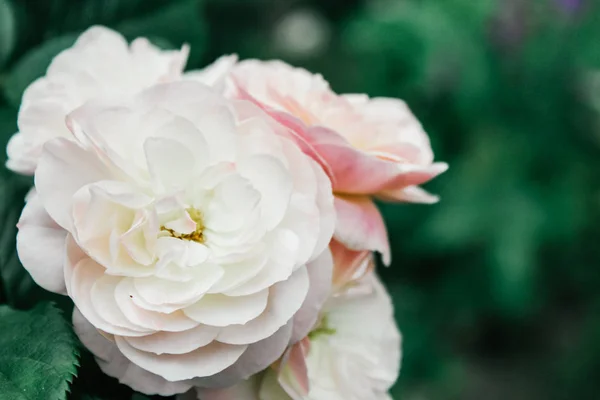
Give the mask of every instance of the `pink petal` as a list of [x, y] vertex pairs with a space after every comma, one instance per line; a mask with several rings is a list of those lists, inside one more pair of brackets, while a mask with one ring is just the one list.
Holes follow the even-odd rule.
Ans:
[[404, 202], [428, 204], [433, 204], [439, 202], [439, 196], [430, 194], [425, 190], [417, 186], [410, 186], [392, 190], [386, 190], [379, 193], [376, 196], [382, 200], [393, 202]]
[[[426, 166], [402, 163], [372, 154], [356, 149], [348, 143], [332, 143], [320, 141], [311, 143], [332, 169], [335, 177], [334, 182], [334, 192], [349, 194], [375, 194], [383, 190], [388, 190], [396, 188], [422, 184], [432, 179], [447, 169], [447, 164], [439, 163]], [[323, 128], [318, 128], [321, 133], [327, 130]], [[318, 129], [312, 128], [311, 131]]]
[[389, 265], [391, 261], [391, 257], [386, 228], [382, 217], [374, 202], [367, 197], [351, 196], [335, 196], [335, 203], [337, 218], [338, 218], [334, 238], [350, 249], [359, 251], [364, 250], [376, 251], [382, 254], [384, 265]]
[[348, 284], [361, 278], [370, 271], [372, 264], [370, 260], [372, 252], [368, 251], [355, 251], [348, 248], [336, 240], [332, 240], [330, 247], [333, 257], [334, 262], [333, 283], [335, 290], [339, 290]]
[[310, 342], [308, 338], [297, 343], [287, 351], [283, 358], [279, 368], [278, 380], [284, 390], [293, 398], [302, 398], [308, 395], [310, 389], [309, 384], [308, 370], [306, 362], [310, 347]]

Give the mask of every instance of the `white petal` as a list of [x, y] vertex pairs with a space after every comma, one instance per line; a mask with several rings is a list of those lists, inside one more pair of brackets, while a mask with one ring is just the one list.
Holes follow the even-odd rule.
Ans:
[[36, 283], [45, 289], [57, 293], [66, 294], [65, 282], [63, 269], [65, 241], [67, 232], [58, 225], [47, 213], [41, 203], [38, 195], [34, 195], [26, 203], [18, 224], [19, 230], [17, 237], [17, 250], [21, 261]]
[[176, 118], [170, 123], [160, 129], [155, 135], [145, 140], [144, 148], [149, 169], [153, 176], [156, 190], [159, 192], [172, 190], [174, 188], [182, 188], [193, 175], [204, 169], [208, 162], [209, 157], [207, 144], [202, 135], [190, 122], [182, 118]]
[[72, 276], [75, 268], [78, 263], [83, 259], [89, 257], [81, 249], [77, 244], [75, 240], [71, 234], [67, 234], [65, 241], [65, 246], [64, 250], [65, 254], [64, 261], [64, 278], [67, 294], [68, 292], [69, 297], [73, 298], [71, 287], [72, 281]]
[[330, 250], [325, 248], [325, 251], [316, 259], [307, 265], [308, 274], [310, 287], [306, 298], [299, 311], [295, 314], [293, 319], [294, 325], [291, 343], [294, 343], [304, 338], [313, 328], [319, 317], [323, 307], [331, 292], [333, 264], [333, 259]]
[[154, 331], [181, 332], [197, 327], [198, 323], [185, 316], [182, 311], [175, 311], [168, 313], [152, 311], [141, 307], [134, 301], [134, 295], [137, 299], [137, 292], [133, 286], [133, 280], [130, 278], [123, 278], [117, 286], [115, 292], [115, 298], [120, 309], [127, 319], [136, 325]]
[[237, 324], [244, 324], [260, 315], [266, 309], [269, 293], [268, 289], [251, 295], [235, 297], [218, 294], [208, 294], [192, 305], [184, 309], [185, 314], [194, 320], [203, 324], [220, 327]]
[[198, 272], [194, 278], [189, 282], [175, 282], [157, 278], [156, 277], [138, 278], [134, 278], [134, 285], [137, 291], [145, 301], [154, 304], [182, 304], [194, 301], [205, 294], [215, 282], [217, 282], [223, 274], [222, 268], [212, 266], [206, 266], [207, 270]]
[[260, 194], [254, 189], [249, 181], [238, 175], [231, 175], [216, 185], [212, 192], [212, 196], [204, 217], [204, 222], [207, 229], [219, 232], [229, 232], [240, 229], [248, 219], [250, 215], [256, 208], [260, 201]]
[[151, 353], [143, 352], [134, 348], [123, 339], [119, 337], [115, 337], [117, 345], [123, 354], [130, 360], [139, 366], [170, 381], [175, 381], [207, 376], [213, 375], [221, 371], [236, 362], [247, 348], [247, 346], [236, 346], [215, 342], [186, 354], [178, 355], [165, 354], [159, 355]]
[[300, 308], [307, 294], [309, 286], [308, 274], [306, 268], [304, 267], [297, 270], [290, 278], [271, 287], [269, 297], [267, 308], [260, 316], [244, 325], [236, 325], [223, 328], [222, 332], [218, 335], [218, 340], [225, 343], [238, 344], [255, 343], [273, 334], [280, 328], [287, 323]]
[[185, 354], [210, 344], [216, 337], [218, 333], [218, 329], [213, 327], [202, 325], [197, 326], [197, 327], [180, 332], [158, 332], [154, 334], [142, 337], [138, 337], [124, 338], [130, 345], [139, 350], [156, 354]]
[[222, 388], [231, 386], [243, 379], [247, 379], [263, 370], [280, 358], [286, 349], [291, 337], [292, 325], [291, 320], [271, 336], [256, 343], [249, 345], [246, 351], [235, 364], [217, 374], [207, 378], [195, 379], [194, 383], [201, 387]]
[[97, 358], [98, 363], [103, 372], [110, 376], [117, 378], [119, 382], [127, 385], [135, 390], [149, 395], [156, 394], [167, 396], [187, 391], [192, 385], [188, 381], [172, 382], [168, 381], [161, 377], [144, 370], [132, 363], [122, 355], [115, 343], [109, 340], [97, 331], [95, 327], [86, 320], [76, 307], [73, 313], [73, 323], [75, 331], [81, 341]]
[[152, 330], [135, 324], [126, 317], [120, 309], [117, 303], [115, 296], [116, 287], [120, 282], [122, 278], [106, 275], [98, 277], [92, 286], [90, 294], [92, 305], [100, 318], [117, 327], [123, 328], [142, 333], [151, 333]]
[[222, 259], [216, 259], [215, 263], [221, 265], [224, 271], [224, 276], [211, 289], [208, 293], [222, 293], [232, 290], [253, 278], [265, 267], [269, 259], [264, 249], [264, 246], [256, 246], [258, 251], [240, 259], [231, 261]]
[[221, 93], [225, 90], [225, 81], [229, 73], [233, 66], [237, 61], [237, 55], [229, 55], [227, 56], [222, 56], [214, 62], [203, 69], [199, 70], [193, 70], [188, 72], [184, 75], [184, 79], [196, 80], [213, 88], [216, 92]]
[[334, 204], [334, 198], [332, 192], [331, 182], [320, 166], [315, 162], [311, 162], [317, 179], [318, 188], [317, 197], [317, 203], [320, 213], [320, 227], [318, 239], [313, 252], [313, 257], [318, 257], [328, 246], [333, 236], [336, 222], [336, 216]]
[[251, 279], [229, 290], [224, 294], [235, 296], [240, 296], [255, 293], [269, 287], [290, 277], [296, 266], [296, 260], [297, 250], [300, 245], [298, 236], [290, 230], [281, 229], [274, 232], [271, 236], [271, 257], [262, 269]]
[[97, 158], [76, 144], [65, 139], [56, 139], [46, 143], [35, 177], [35, 184], [43, 204], [49, 215], [61, 226], [66, 229], [71, 228], [71, 216], [72, 198], [79, 189], [87, 184], [102, 180], [110, 177], [108, 170]]
[[142, 336], [151, 332], [142, 332], [114, 325], [103, 319], [98, 313], [92, 303], [91, 296], [91, 291], [93, 286], [97, 280], [104, 276], [104, 269], [98, 264], [90, 258], [83, 258], [76, 264], [72, 273], [70, 288], [71, 296], [75, 304], [87, 320], [91, 322], [97, 328], [109, 333], [130, 336]]
[[271, 229], [277, 225], [283, 218], [288, 207], [292, 191], [292, 180], [289, 172], [281, 162], [274, 157], [265, 155], [260, 156], [256, 155], [240, 161], [238, 165], [238, 172], [251, 182], [255, 189], [261, 193], [261, 202], [262, 220], [265, 225], [266, 229]]

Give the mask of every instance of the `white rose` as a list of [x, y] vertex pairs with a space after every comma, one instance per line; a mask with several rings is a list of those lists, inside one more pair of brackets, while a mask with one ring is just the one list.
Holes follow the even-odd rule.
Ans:
[[66, 120], [73, 139], [55, 138], [45, 143], [35, 174], [36, 192], [27, 204], [19, 223], [18, 252], [24, 266], [41, 286], [54, 292], [67, 293], [75, 303], [74, 324], [81, 341], [95, 354], [103, 371], [139, 391], [167, 395], [182, 392], [192, 387], [227, 387], [260, 371], [280, 357], [286, 347], [304, 337], [316, 320], [319, 306], [330, 287], [332, 262], [327, 246], [332, 236], [335, 222], [330, 180], [314, 160], [305, 156], [287, 136], [287, 131], [249, 102], [227, 100], [209, 88], [195, 82], [185, 81], [156, 86], [119, 102], [92, 101], [71, 113]]
[[[115, 97], [132, 95], [155, 84], [188, 78], [182, 72], [187, 60], [189, 50], [187, 46], [178, 51], [163, 51], [154, 46], [146, 38], [138, 38], [129, 45], [119, 33], [100, 26], [95, 26], [90, 28], [80, 36], [74, 45], [58, 54], [47, 69], [46, 75], [36, 80], [24, 92], [18, 118], [19, 132], [12, 137], [7, 148], [8, 158], [7, 167], [22, 174], [30, 175], [34, 173], [44, 143], [52, 138], [61, 137], [70, 138], [71, 134], [65, 125], [65, 117], [72, 111], [87, 101], [100, 97], [108, 96]], [[230, 56], [223, 58], [203, 71], [190, 74], [189, 79], [198, 79], [207, 84], [220, 86], [225, 76], [235, 61], [235, 57]]]
[[395, 324], [392, 305], [388, 294], [374, 272], [363, 278], [362, 290], [347, 295], [332, 297], [325, 306], [320, 324], [307, 338], [293, 346], [287, 351], [277, 368], [272, 368], [228, 389], [197, 389], [198, 398], [202, 400], [384, 400], [391, 399], [388, 391], [398, 378], [401, 356], [401, 336]]

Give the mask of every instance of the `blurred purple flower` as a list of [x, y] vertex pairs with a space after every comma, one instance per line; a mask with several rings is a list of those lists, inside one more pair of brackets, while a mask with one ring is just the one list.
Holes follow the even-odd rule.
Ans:
[[566, 11], [570, 13], [574, 13], [578, 11], [582, 4], [582, 0], [558, 0], [559, 5]]

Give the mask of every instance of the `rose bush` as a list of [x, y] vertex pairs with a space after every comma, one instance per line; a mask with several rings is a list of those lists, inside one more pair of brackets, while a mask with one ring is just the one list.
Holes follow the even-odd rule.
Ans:
[[427, 134], [402, 100], [387, 98], [370, 98], [365, 95], [339, 95], [333, 92], [323, 77], [278, 61], [245, 60], [237, 64], [232, 71], [230, 92], [232, 96], [251, 100], [265, 109], [276, 119], [292, 130], [309, 145], [316, 160], [320, 162], [332, 181], [338, 218], [335, 233], [335, 238], [352, 250], [373, 250], [381, 253], [386, 264], [390, 263], [391, 258], [386, 229], [382, 218], [373, 201], [373, 197], [389, 201], [433, 203], [439, 199], [418, 187], [448, 169], [446, 163], [433, 163], [434, 157]]
[[38, 284], [51, 291], [70, 295], [76, 305], [73, 321], [81, 341], [95, 354], [103, 371], [140, 392], [166, 395], [183, 392], [192, 387], [226, 387], [263, 370], [280, 357], [286, 348], [304, 337], [314, 325], [331, 284], [332, 259], [328, 249], [335, 222], [331, 183], [322, 168], [299, 150], [289, 136], [289, 132], [248, 101], [229, 101], [204, 85], [189, 80], [153, 86], [134, 96], [100, 97], [69, 113], [65, 125], [71, 139], [64, 138], [62, 126], [43, 146], [35, 173], [35, 190], [22, 213], [17, 241], [20, 260]]

